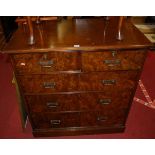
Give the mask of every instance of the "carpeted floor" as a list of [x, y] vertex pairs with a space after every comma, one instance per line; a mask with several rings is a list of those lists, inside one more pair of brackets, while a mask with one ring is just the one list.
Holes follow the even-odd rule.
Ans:
[[[15, 89], [15, 87], [12, 83], [12, 69], [9, 61], [7, 57], [7, 55], [4, 55], [0, 54], [0, 138], [33, 138], [33, 135], [31, 133], [31, 128], [29, 122], [24, 132], [21, 125], [21, 124], [18, 106], [17, 101], [17, 97]], [[77, 138], [75, 139], [84, 138], [97, 138], [95, 139], [102, 138], [155, 138], [155, 109], [149, 107], [142, 104], [138, 102], [133, 101], [132, 107], [130, 112], [129, 115], [126, 126], [126, 129], [124, 133], [114, 134], [107, 134], [89, 135], [75, 136], [53, 137], [51, 138]], [[152, 100], [155, 99], [155, 74], [154, 70], [155, 62], [155, 52], [149, 52], [148, 55], [141, 78], [142, 81], [144, 85]], [[135, 97], [139, 98], [140, 99], [146, 101], [146, 99], [139, 86], [138, 85], [137, 91]]]

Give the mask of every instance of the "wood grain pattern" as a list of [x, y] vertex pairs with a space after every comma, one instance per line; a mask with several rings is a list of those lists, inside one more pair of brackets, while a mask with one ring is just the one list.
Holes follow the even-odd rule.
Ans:
[[[55, 95], [42, 95], [38, 96], [34, 95], [25, 96], [25, 98], [29, 108], [29, 110], [31, 113], [36, 112], [50, 112], [67, 111], [75, 111], [80, 109], [78, 101], [79, 101], [79, 96], [76, 94], [59, 94]], [[53, 107], [52, 104], [46, 104], [48, 103], [53, 103]]]
[[81, 126], [93, 127], [94, 126], [100, 126], [104, 127], [117, 126], [124, 125], [125, 112], [126, 111], [121, 109], [117, 111], [114, 111], [117, 109], [113, 109], [109, 111], [97, 111], [93, 112], [81, 113], [81, 119], [80, 123], [81, 121]]
[[[98, 71], [115, 70], [136, 70], [141, 69], [141, 67], [143, 63], [145, 56], [145, 51], [141, 51], [136, 50], [138, 51], [116, 51], [116, 54], [112, 54], [112, 51], [102, 52], [98, 52], [94, 53], [90, 52], [86, 52], [82, 53], [82, 70], [85, 71]], [[112, 61], [111, 63], [107, 64], [105, 63], [106, 59], [108, 62], [108, 60]], [[120, 61], [120, 63], [116, 64], [114, 63], [118, 61]], [[114, 51], [115, 53], [115, 50]]]
[[[120, 89], [133, 89], [135, 85], [135, 81], [137, 77], [138, 72], [134, 71], [118, 71], [116, 72], [95, 72], [90, 74], [88, 73], [80, 74], [79, 90], [92, 91], [92, 90], [107, 91], [115, 90]], [[115, 80], [115, 83], [113, 84], [107, 84], [102, 80]]]
[[[42, 76], [43, 75], [35, 75], [19, 76], [17, 77], [20, 83], [22, 89], [24, 93], [46, 93], [59, 92], [72, 91], [77, 90], [78, 86], [78, 78], [76, 74], [58, 74], [50, 76], [46, 75]], [[49, 88], [44, 85], [48, 84], [47, 85], [53, 84], [54, 86], [50, 88], [50, 85]]]
[[[63, 20], [60, 22], [54, 21], [50, 21], [42, 26], [34, 25], [35, 44], [31, 46], [27, 44], [27, 40], [29, 36], [28, 27], [25, 32], [21, 26], [15, 33], [13, 38], [9, 42], [4, 50], [5, 53], [20, 53], [24, 52], [29, 53], [53, 51], [65, 51], [70, 50], [77, 51], [75, 50], [87, 51], [91, 50], [91, 51], [103, 49], [105, 50], [114, 49], [141, 49], [148, 48], [151, 46], [153, 46], [148, 40], [128, 19], [124, 19], [122, 27], [123, 41], [120, 41], [116, 39], [119, 17], [111, 17], [108, 23], [106, 20], [100, 19], [85, 19]], [[81, 45], [78, 47], [73, 45]]]
[[50, 128], [46, 129], [33, 129], [33, 136], [36, 137], [49, 137], [53, 136], [55, 137], [62, 136], [66, 135], [64, 136], [70, 136], [83, 135], [90, 134], [88, 135], [98, 134], [117, 133], [121, 133], [125, 131], [125, 126], [121, 125], [120, 126], [116, 126], [104, 127], [99, 126], [97, 127], [85, 127], [73, 129], [74, 128], [64, 128], [60, 130], [56, 129], [58, 128], [53, 129], [55, 128], [49, 129]]
[[[108, 91], [100, 93], [98, 92], [90, 92], [71, 94], [62, 94], [42, 95], [26, 95], [25, 98], [27, 104], [29, 109], [30, 113], [43, 112], [60, 112], [75, 111], [79, 111], [96, 110], [100, 110], [107, 111], [113, 109], [117, 108], [115, 107], [123, 108], [127, 108], [129, 105], [129, 101], [131, 94], [131, 92], [129, 91], [124, 91], [120, 90], [122, 91]], [[106, 104], [106, 100], [110, 100], [110, 102]], [[100, 100], [105, 100], [105, 104], [103, 101]]]
[[[74, 127], [78, 127], [80, 124], [79, 118], [79, 113], [35, 113], [31, 115], [33, 122], [34, 122], [33, 125], [34, 128], [39, 128], [43, 129], [48, 128], [57, 128]], [[51, 120], [56, 120], [61, 122], [57, 124], [56, 123], [54, 124], [51, 123]]]
[[[98, 92], [94, 93], [87, 93], [79, 94], [80, 96], [79, 100], [80, 110], [97, 110], [108, 111], [112, 110], [115, 111], [115, 109], [120, 108], [127, 108], [129, 105], [129, 100], [131, 96], [131, 92], [129, 91], [122, 91], [124, 90], [119, 91], [111, 90], [112, 91], [108, 91], [101, 93]], [[105, 102], [102, 101], [105, 100]], [[106, 101], [107, 99], [107, 103]], [[108, 101], [109, 100], [111, 101]]]
[[[135, 85], [135, 81], [137, 77], [137, 72], [133, 71], [127, 71], [125, 72], [113, 72], [93, 73], [88, 73], [80, 74], [61, 74], [45, 75], [43, 76], [39, 75], [35, 75], [19, 76], [17, 77], [19, 80], [21, 84], [22, 89], [24, 93], [48, 93], [57, 92], [76, 91], [107, 91], [113, 89], [133, 89]], [[104, 84], [103, 80], [116, 80], [115, 84]], [[50, 88], [49, 88], [43, 85], [47, 84], [45, 83], [54, 84], [54, 86]]]
[[[78, 63], [79, 61], [78, 54], [76, 51], [75, 53], [71, 52], [70, 53], [64, 52], [51, 52], [53, 53], [29, 54], [17, 54], [13, 55], [14, 63], [16, 70], [17, 73], [20, 74], [30, 73], [41, 74], [45, 74], [50, 73], [54, 71], [63, 71], [74, 70], [78, 70]], [[48, 64], [48, 62], [51, 62], [51, 64]], [[40, 64], [41, 62], [42, 64], [42, 65]]]
[[[70, 113], [72, 112], [60, 113], [35, 113], [31, 115], [32, 117], [34, 128], [38, 129], [53, 128], [67, 128], [72, 127], [70, 128], [83, 127], [92, 127], [101, 126], [105, 127], [116, 126], [124, 125], [125, 117], [125, 110], [123, 109], [112, 109], [109, 111], [102, 111], [84, 112], [78, 112]], [[53, 123], [52, 125], [51, 120], [56, 122], [54, 125]]]

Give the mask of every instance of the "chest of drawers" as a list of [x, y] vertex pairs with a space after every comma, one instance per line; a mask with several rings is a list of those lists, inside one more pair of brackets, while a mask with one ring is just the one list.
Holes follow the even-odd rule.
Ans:
[[[104, 43], [102, 33], [101, 24], [104, 28], [104, 21], [94, 21], [94, 23], [90, 20], [76, 20], [85, 25], [87, 22], [87, 30], [83, 30], [80, 25], [73, 28], [74, 22], [68, 22], [71, 33], [65, 34], [66, 38], [62, 38], [64, 34], [56, 34], [55, 30], [46, 31], [47, 37], [45, 42], [34, 46], [33, 48], [26, 45], [25, 40], [21, 38], [21, 45], [14, 46], [18, 39], [21, 33], [19, 29], [5, 50], [10, 54], [16, 78], [22, 95], [24, 100], [33, 131], [33, 136], [54, 136], [69, 135], [90, 134], [119, 132], [123, 132], [132, 101], [147, 53], [147, 49], [150, 45], [146, 38], [137, 30], [134, 27], [130, 27], [127, 34], [127, 27], [125, 25], [124, 32], [126, 35], [123, 43], [116, 41], [110, 45], [106, 39], [107, 43]], [[101, 32], [100, 34], [96, 32], [96, 36], [92, 37], [91, 30], [95, 33], [93, 28], [93, 24], [97, 25]], [[72, 44], [76, 43], [83, 44], [80, 48], [70, 48]], [[55, 23], [51, 23], [53, 27], [60, 26]], [[49, 48], [49, 42], [50, 40], [53, 44]], [[95, 45], [88, 44], [92, 41]], [[126, 37], [131, 37], [135, 38], [133, 39], [129, 39]], [[138, 37], [133, 37], [133, 33]], [[141, 36], [143, 38], [136, 39]], [[84, 36], [86, 40], [82, 40]], [[98, 45], [103, 44], [102, 47]]]

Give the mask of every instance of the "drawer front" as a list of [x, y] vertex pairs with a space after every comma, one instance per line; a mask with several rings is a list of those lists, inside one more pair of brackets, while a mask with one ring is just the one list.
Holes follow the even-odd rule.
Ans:
[[108, 111], [112, 110], [114, 111], [119, 108], [126, 108], [128, 107], [130, 103], [129, 103], [131, 95], [131, 92], [129, 91], [107, 91], [109, 92], [101, 93], [85, 93], [78, 95], [80, 96], [79, 99], [80, 110], [84, 111], [85, 110], [97, 110]]
[[25, 96], [25, 97], [29, 110], [31, 113], [36, 112], [50, 112], [67, 111], [74, 111], [79, 110], [79, 102], [78, 104], [79, 96], [76, 94], [58, 94], [56, 95], [42, 95], [38, 96], [34, 95], [35, 96], [31, 95]]
[[125, 116], [126, 110], [124, 109], [119, 109], [121, 110], [107, 111], [101, 111], [89, 112], [81, 113], [80, 120], [80, 126], [83, 127], [89, 127], [104, 126], [102, 127], [116, 126], [123, 125], [125, 121], [126, 115]]
[[21, 76], [17, 76], [17, 78], [19, 81], [22, 89], [24, 93], [46, 93], [59, 92], [70, 91], [77, 90], [78, 85], [78, 76], [75, 74], [59, 74], [55, 75], [43, 75], [45, 76], [39, 75], [33, 75]]
[[74, 70], [78, 70], [78, 65], [79, 59], [78, 61], [78, 56], [77, 52], [56, 52], [49, 52], [51, 53], [39, 54], [17, 54], [13, 55], [14, 64], [16, 69], [17, 74], [30, 73], [34, 73], [38, 74], [43, 73], [50, 73], [54, 71], [63, 71]]
[[134, 88], [137, 75], [138, 72], [134, 71], [126, 71], [122, 72], [107, 72], [97, 73], [69, 74], [63, 74], [43, 75], [45, 76], [40, 75], [36, 75], [18, 76], [17, 77], [24, 93], [46, 93], [61, 92], [76, 91], [80, 90], [81, 91], [102, 91], [107, 90], [112, 91], [110, 90], [118, 88], [123, 89], [130, 89]]
[[131, 96], [131, 92], [129, 91], [113, 91], [109, 92], [100, 93], [96, 92], [90, 93], [68, 94], [64, 94], [48, 95], [26, 95], [25, 97], [28, 108], [31, 113], [38, 112], [51, 112], [70, 111], [78, 111], [97, 110], [108, 110], [120, 108], [127, 108], [129, 105], [130, 98]]
[[125, 121], [126, 117], [126, 110], [124, 109], [116, 109], [118, 110], [110, 111], [93, 111], [83, 112], [65, 113], [36, 113], [31, 116], [34, 128], [43, 129], [54, 129], [69, 128], [88, 127], [106, 127], [123, 125]]
[[134, 88], [137, 77], [138, 72], [134, 71], [119, 71], [115, 72], [105, 72], [99, 73], [101, 72], [95, 73], [89, 73], [81, 74], [80, 77], [79, 88], [80, 90], [91, 91], [91, 90], [96, 91], [105, 91], [103, 90], [110, 91], [116, 89], [130, 89]]
[[79, 113], [36, 113], [32, 115], [33, 126], [36, 128], [46, 129], [47, 128], [59, 128], [74, 127], [78, 127], [80, 124], [80, 120]]
[[145, 59], [146, 53], [145, 51], [120, 51], [116, 52], [106, 51], [104, 52], [83, 52], [82, 55], [82, 70], [85, 71], [98, 71], [115, 70], [130, 70], [130, 69], [134, 70], [141, 69], [142, 66]]

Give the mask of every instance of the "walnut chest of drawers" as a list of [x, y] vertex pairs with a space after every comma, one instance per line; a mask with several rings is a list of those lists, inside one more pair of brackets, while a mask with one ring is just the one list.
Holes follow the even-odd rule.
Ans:
[[78, 20], [58, 22], [54, 21], [46, 25], [42, 29], [36, 26], [35, 32], [36, 38], [36, 44], [32, 46], [27, 45], [27, 34], [23, 32], [22, 28], [19, 28], [5, 49], [5, 52], [10, 54], [16, 79], [25, 104], [29, 119], [32, 126], [34, 136], [54, 136], [69, 135], [92, 134], [102, 133], [123, 132], [125, 128], [125, 124], [129, 113], [133, 98], [146, 56], [147, 50], [150, 45], [148, 41], [131, 23], [126, 21], [123, 28], [124, 36], [123, 41], [117, 41], [114, 36], [115, 32], [112, 28], [116, 23], [112, 20], [106, 31], [107, 34], [104, 36], [104, 29], [105, 21], [96, 19], [90, 20], [78, 19]]

